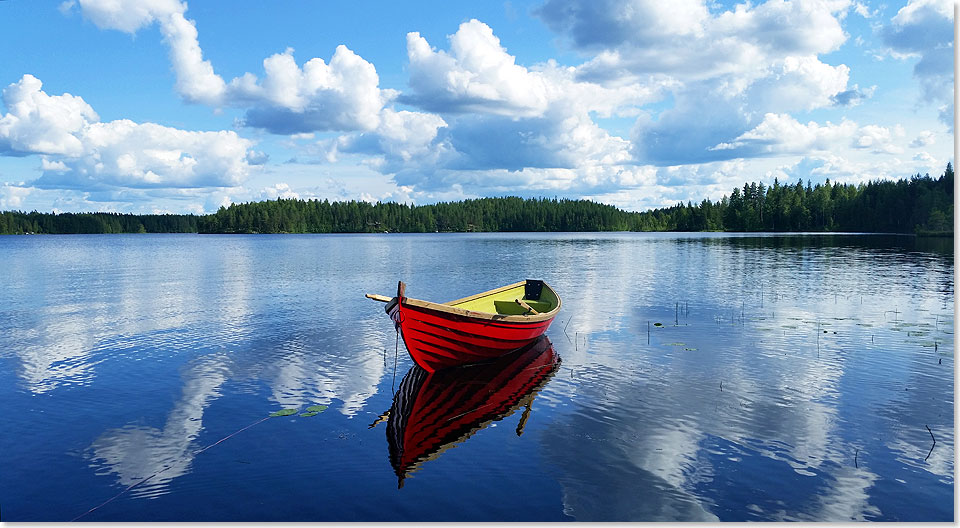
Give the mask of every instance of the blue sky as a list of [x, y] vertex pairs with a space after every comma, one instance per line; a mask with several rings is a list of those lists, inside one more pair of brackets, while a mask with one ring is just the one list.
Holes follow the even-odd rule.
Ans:
[[0, 210], [158, 212], [212, 212], [224, 204], [285, 197], [421, 203], [505, 195], [587, 198], [635, 211], [719, 197], [748, 181], [836, 181], [853, 183], [925, 173], [938, 176], [953, 155], [953, 0], [893, 2], [772, 0], [743, 4], [688, 0], [673, 1], [555, 0], [492, 2], [183, 2], [176, 0], [70, 0], [63, 2], [4, 0], [0, 2], [0, 134]]

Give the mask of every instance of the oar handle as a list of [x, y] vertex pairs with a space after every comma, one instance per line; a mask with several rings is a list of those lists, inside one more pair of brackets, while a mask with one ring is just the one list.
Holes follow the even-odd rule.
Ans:
[[368, 294], [365, 294], [365, 297], [376, 301], [385, 302], [389, 302], [393, 299], [392, 298], [381, 295], [373, 294]]
[[540, 313], [534, 309], [522, 300], [516, 297], [515, 302], [522, 307], [536, 315]]

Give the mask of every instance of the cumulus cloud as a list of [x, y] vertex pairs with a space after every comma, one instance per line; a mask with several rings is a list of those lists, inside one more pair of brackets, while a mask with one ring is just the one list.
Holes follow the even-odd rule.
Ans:
[[206, 104], [218, 104], [225, 89], [224, 81], [215, 74], [209, 61], [203, 60], [194, 23], [183, 16], [187, 8], [186, 3], [176, 0], [77, 0], [83, 15], [101, 29], [112, 29], [132, 34], [144, 27], [158, 23], [165, 42], [170, 47], [170, 58], [177, 76], [176, 90], [187, 100]]
[[812, 121], [806, 124], [802, 124], [789, 115], [768, 113], [757, 127], [742, 134], [729, 143], [724, 142], [711, 147], [711, 150], [734, 152], [736, 157], [749, 157], [806, 153], [812, 151], [828, 151], [840, 144], [848, 143], [857, 131], [857, 124], [846, 120], [836, 125], [829, 122], [822, 126]]
[[798, 155], [833, 152], [844, 146], [877, 154], [900, 154], [905, 151], [901, 145], [906, 134], [902, 126], [885, 127], [876, 125], [859, 126], [853, 121], [844, 120], [837, 125], [828, 121], [824, 126], [812, 121], [804, 124], [786, 114], [776, 114], [768, 113], [757, 127], [740, 135], [731, 142], [726, 142], [715, 145], [712, 150], [728, 150], [741, 157]]
[[395, 179], [399, 187], [415, 189], [427, 196], [436, 198], [452, 191], [455, 195], [452, 199], [491, 194], [507, 194], [525, 197], [552, 196], [578, 198], [589, 195], [596, 195], [624, 189], [633, 189], [654, 184], [656, 180], [656, 170], [651, 167], [627, 166], [608, 166], [596, 164], [572, 169], [542, 168], [525, 168], [515, 171], [500, 169], [466, 171], [441, 168], [428, 175], [418, 171], [405, 171], [396, 175]]
[[837, 15], [847, 9], [848, 2], [804, 2], [770, 1], [754, 6], [739, 3], [734, 10], [712, 15], [703, 0], [687, 0], [667, 3], [642, 0], [620, 1], [550, 0], [536, 12], [553, 30], [570, 37], [575, 48], [596, 53], [596, 57], [581, 67], [581, 74], [588, 77], [606, 78], [610, 75], [665, 73], [684, 79], [703, 79], [729, 74], [758, 74], [775, 58], [787, 56], [804, 56], [830, 52], [838, 48], [846, 38]]
[[933, 132], [928, 130], [924, 130], [908, 145], [913, 148], [918, 148], [928, 146], [934, 144], [936, 141], [936, 137]]
[[515, 63], [515, 58], [507, 54], [490, 27], [474, 19], [461, 25], [458, 31], [450, 37], [450, 52], [434, 50], [419, 33], [408, 33], [407, 47], [410, 64], [410, 85], [415, 94], [405, 99], [428, 110], [442, 112], [464, 112], [469, 111], [492, 112], [507, 115], [540, 115], [547, 107], [549, 86], [541, 76]]
[[536, 12], [550, 28], [568, 37], [573, 47], [594, 55], [577, 69], [578, 78], [603, 84], [622, 83], [626, 79], [669, 86], [675, 104], [654, 119], [640, 118], [633, 131], [634, 153], [638, 162], [665, 166], [681, 163], [702, 163], [728, 159], [744, 152], [712, 148], [721, 142], [728, 142], [759, 125], [765, 114], [810, 110], [839, 104], [852, 105], [870, 95], [856, 86], [848, 89], [849, 67], [824, 63], [817, 56], [837, 50], [847, 39], [840, 22], [852, 5], [846, 1], [804, 2], [772, 0], [756, 5], [743, 3], [728, 11], [711, 12], [704, 0], [686, 0], [682, 2], [550, 0]]
[[15, 210], [20, 208], [24, 203], [25, 198], [34, 190], [31, 187], [22, 182], [20, 183], [4, 183], [0, 184], [0, 210]]
[[326, 159], [331, 162], [336, 161], [341, 154], [362, 154], [374, 157], [367, 162], [378, 170], [387, 173], [394, 173], [412, 166], [432, 166], [440, 164], [442, 159], [449, 155], [450, 145], [440, 137], [440, 131], [448, 125], [440, 116], [415, 112], [385, 109], [382, 114], [381, 125], [376, 131], [342, 136], [333, 140], [320, 141], [320, 145], [326, 150]]
[[856, 184], [881, 179], [888, 179], [895, 176], [899, 178], [904, 172], [912, 170], [914, 167], [905, 167], [903, 161], [896, 157], [889, 157], [883, 158], [879, 161], [853, 161], [843, 156], [835, 155], [823, 155], [823, 166], [816, 172], [819, 176], [840, 182]]
[[250, 106], [243, 124], [281, 134], [290, 134], [332, 130], [372, 130], [380, 125], [380, 114], [386, 104], [396, 96], [395, 91], [379, 89], [379, 78], [373, 65], [363, 59], [345, 46], [339, 45], [328, 64], [318, 57], [310, 60], [301, 68], [294, 61], [292, 48], [263, 60], [265, 76], [262, 81], [248, 73], [231, 81], [226, 92], [225, 102], [237, 106]]
[[176, 90], [187, 101], [218, 107], [227, 106], [248, 109], [242, 125], [263, 129], [278, 134], [308, 133], [315, 131], [332, 131], [374, 130], [380, 123], [381, 111], [397, 94], [379, 87], [379, 78], [373, 65], [343, 45], [338, 46], [329, 63], [320, 58], [314, 58], [299, 66], [294, 59], [292, 48], [263, 59], [264, 78], [248, 72], [227, 82], [215, 72], [210, 60], [204, 60], [195, 23], [185, 17], [186, 4], [177, 0], [78, 0], [83, 15], [100, 28], [134, 33], [145, 26], [157, 23], [169, 50], [170, 59], [176, 76]]
[[436, 50], [419, 33], [410, 33], [407, 38], [411, 92], [400, 98], [402, 102], [417, 105], [436, 114], [383, 111], [377, 131], [347, 135], [328, 143], [329, 160], [344, 154], [362, 154], [375, 157], [367, 162], [376, 170], [393, 175], [397, 185], [432, 192], [518, 192], [522, 189], [545, 191], [584, 189], [617, 185], [637, 186], [643, 179], [638, 168], [633, 166], [628, 141], [608, 133], [595, 122], [592, 116], [635, 115], [640, 105], [660, 97], [658, 87], [625, 84], [614, 88], [577, 80], [576, 70], [549, 62], [531, 67], [518, 65], [486, 24], [472, 19], [460, 25], [457, 32], [449, 37], [450, 50]]
[[2, 99], [9, 113], [0, 116], [0, 154], [12, 155], [33, 153], [56, 154], [68, 156], [79, 156], [85, 150], [79, 135], [89, 123], [99, 121], [99, 116], [82, 98], [68, 93], [57, 96], [50, 96], [41, 90], [42, 82], [32, 75], [26, 74], [19, 81], [8, 86], [2, 91]]
[[570, 105], [605, 116], [635, 114], [637, 106], [659, 98], [662, 87], [655, 84], [623, 83], [610, 87], [577, 80], [575, 67], [562, 67], [552, 61], [529, 68], [517, 64], [514, 56], [510, 55], [488, 25], [474, 19], [460, 25], [457, 32], [449, 37], [450, 51], [436, 50], [418, 33], [408, 33], [407, 49], [410, 66], [410, 86], [413, 93], [402, 96], [400, 100], [440, 114], [464, 113], [493, 114], [515, 118], [543, 116], [560, 103]]
[[36, 154], [44, 155], [41, 164], [43, 175], [33, 184], [40, 188], [86, 189], [171, 187], [176, 188], [233, 186], [246, 179], [251, 169], [249, 161], [251, 141], [241, 138], [233, 131], [205, 132], [187, 131], [149, 123], [138, 123], [128, 120], [100, 122], [97, 114], [82, 98], [68, 94], [50, 95], [43, 91], [41, 80], [28, 74], [2, 91], [2, 97], [8, 113], [0, 115], [0, 154], [14, 156]]
[[275, 200], [279, 198], [286, 199], [300, 199], [300, 195], [296, 192], [292, 190], [290, 186], [286, 183], [281, 182], [272, 186], [261, 189], [259, 196], [260, 200]]
[[954, 0], [910, 0], [891, 20], [881, 31], [884, 42], [895, 55], [903, 57], [920, 57], [914, 68], [914, 76], [918, 81], [922, 90], [922, 99], [924, 103], [936, 105], [940, 119], [952, 131], [954, 126], [953, 117], [953, 89], [954, 81], [953, 58]]
[[854, 138], [853, 148], [864, 149], [868, 149], [875, 153], [901, 154], [905, 150], [897, 144], [905, 135], [904, 129], [898, 125], [891, 128], [874, 125], [867, 125], [860, 128]]

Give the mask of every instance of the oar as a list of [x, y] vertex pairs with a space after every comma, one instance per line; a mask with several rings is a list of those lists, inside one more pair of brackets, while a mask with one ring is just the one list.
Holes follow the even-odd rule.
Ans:
[[392, 298], [381, 295], [375, 294], [371, 294], [367, 293], [369, 294], [365, 294], [365, 297], [376, 301], [385, 302], [385, 303], [389, 302], [393, 299]]
[[515, 302], [522, 307], [531, 312], [535, 315], [539, 315], [539, 312], [534, 309], [522, 300], [516, 297]]
[[[373, 300], [382, 302], [389, 303], [393, 298], [381, 295], [367, 293], [365, 297]], [[405, 291], [405, 285], [402, 281], [398, 281], [398, 287], [397, 298], [401, 298], [404, 297]]]

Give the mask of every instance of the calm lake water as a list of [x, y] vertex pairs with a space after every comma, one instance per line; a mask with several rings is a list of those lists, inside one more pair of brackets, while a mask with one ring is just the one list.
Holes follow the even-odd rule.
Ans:
[[[954, 255], [951, 241], [882, 236], [625, 234], [485, 234], [226, 236], [200, 235], [0, 236], [0, 509], [4, 521], [207, 521], [718, 521], [954, 521]], [[381, 304], [364, 298], [366, 292], [392, 295], [402, 278], [411, 297], [444, 302], [526, 278], [544, 278], [563, 297], [563, 307], [541, 346], [551, 355], [521, 359], [548, 365], [516, 392], [496, 375], [533, 372], [517, 362], [431, 380], [421, 379], [401, 344]], [[405, 426], [428, 442], [425, 459], [398, 471], [397, 430]], [[477, 409], [478, 399], [438, 401], [471, 385], [490, 392], [490, 411]], [[327, 406], [314, 416], [268, 417], [275, 410]], [[418, 416], [410, 401], [419, 389], [421, 407], [434, 397], [444, 409]]]

